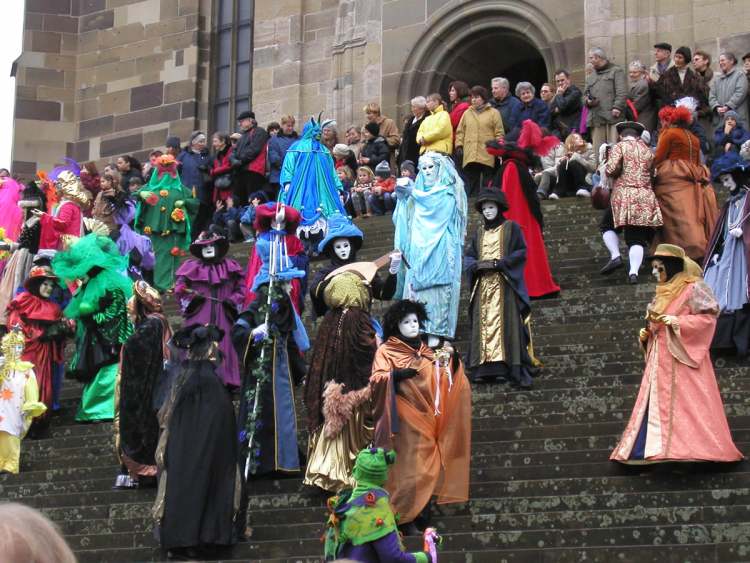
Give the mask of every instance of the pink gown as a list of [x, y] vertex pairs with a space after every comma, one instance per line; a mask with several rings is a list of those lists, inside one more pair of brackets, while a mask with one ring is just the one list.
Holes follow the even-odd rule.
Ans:
[[19, 236], [23, 220], [23, 211], [18, 207], [18, 203], [21, 198], [24, 186], [11, 178], [6, 178], [0, 185], [0, 225], [5, 231], [5, 237], [15, 242]]
[[611, 460], [632, 464], [674, 461], [699, 461], [730, 462], [742, 460], [743, 456], [733, 443], [709, 353], [719, 310], [718, 305], [709, 287], [702, 280], [689, 284], [665, 310], [663, 314], [676, 316], [679, 322], [678, 331], [661, 323], [649, 323], [650, 338], [647, 345], [645, 372], [631, 417], [619, 443], [610, 456]]

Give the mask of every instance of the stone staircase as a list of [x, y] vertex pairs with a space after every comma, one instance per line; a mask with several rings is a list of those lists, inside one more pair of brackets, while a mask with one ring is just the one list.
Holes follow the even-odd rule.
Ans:
[[[436, 507], [433, 524], [445, 535], [445, 549], [439, 561], [467, 563], [609, 561], [648, 563], [750, 561], [750, 466], [746, 462], [723, 466], [690, 464], [630, 469], [608, 461], [608, 456], [627, 420], [640, 382], [643, 361], [636, 345], [636, 334], [654, 289], [644, 269], [641, 285], [626, 285], [624, 270], [606, 278], [596, 273], [605, 260], [597, 227], [598, 214], [583, 200], [544, 201], [547, 242], [555, 276], [562, 289], [561, 297], [534, 302], [533, 325], [536, 353], [546, 366], [531, 392], [518, 392], [499, 385], [474, 385], [473, 440], [471, 499], [467, 504]], [[113, 454], [112, 424], [76, 425], [72, 419], [80, 387], [67, 382], [65, 413], [53, 420], [50, 438], [24, 442], [20, 476], [0, 476], [0, 496], [40, 508], [60, 526], [81, 561], [159, 561], [164, 560], [152, 535], [150, 513], [154, 490], [116, 491], [111, 489], [118, 468]], [[256, 482], [250, 502], [252, 539], [235, 547], [229, 561], [320, 562], [322, 525], [325, 519], [324, 498], [295, 479]], [[745, 364], [719, 357], [715, 364], [733, 435], [741, 451], [750, 452], [750, 373]], [[377, 258], [390, 248], [393, 228], [389, 217], [365, 219], [359, 223], [366, 235], [360, 258]], [[462, 306], [457, 347], [465, 351], [469, 332], [466, 306]], [[249, 245], [234, 245], [231, 253], [244, 263]], [[418, 538], [407, 538], [407, 546], [418, 549]], [[380, 314], [385, 306], [376, 303], [375, 314]]]

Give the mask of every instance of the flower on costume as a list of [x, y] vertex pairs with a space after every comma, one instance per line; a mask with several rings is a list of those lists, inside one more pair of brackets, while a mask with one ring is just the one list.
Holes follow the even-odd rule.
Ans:
[[171, 231], [167, 229], [167, 230], [162, 231], [161, 235], [164, 237], [166, 237], [170, 235], [171, 233]]
[[169, 195], [169, 191], [165, 189], [161, 189], [163, 190], [160, 190], [159, 195], [162, 197], [166, 197]]
[[376, 526], [381, 527], [384, 525], [384, 522], [382, 518], [377, 518], [375, 524], [376, 522]]
[[180, 254], [180, 249], [176, 246], [170, 250], [170, 254], [173, 256], [179, 256]]
[[145, 226], [143, 229], [143, 233], [146, 235], [151, 235], [152, 233], [152, 228], [149, 226]]
[[166, 212], [166, 206], [161, 206], [160, 209], [161, 213]]
[[375, 494], [371, 492], [368, 492], [365, 496], [365, 504], [370, 507], [375, 506], [376, 500]]
[[145, 200], [147, 204], [154, 206], [158, 203], [159, 199], [158, 199], [157, 195], [152, 193], [152, 194], [148, 196]]
[[11, 400], [13, 398], [14, 394], [12, 390], [7, 388], [3, 388], [0, 392], [0, 399], [7, 401]]
[[179, 208], [175, 208], [172, 212], [170, 216], [173, 222], [183, 222], [185, 219], [185, 214], [183, 210]]

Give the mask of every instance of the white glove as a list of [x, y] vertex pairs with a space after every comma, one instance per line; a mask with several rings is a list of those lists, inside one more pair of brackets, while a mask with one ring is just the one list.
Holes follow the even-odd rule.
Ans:
[[605, 160], [606, 152], [608, 145], [605, 143], [599, 147], [599, 162], [601, 162]]
[[268, 336], [268, 327], [266, 323], [263, 323], [252, 330], [251, 335], [252, 339], [256, 342], [263, 340]]
[[729, 231], [729, 234], [736, 238], [741, 238], [743, 235], [743, 231], [741, 227], [737, 227], [732, 229]]
[[390, 260], [389, 273], [394, 274], [398, 273], [402, 260], [402, 256], [400, 252], [395, 252], [390, 255]]
[[712, 264], [716, 265], [718, 263], [719, 259], [719, 254], [714, 254], [711, 260]]

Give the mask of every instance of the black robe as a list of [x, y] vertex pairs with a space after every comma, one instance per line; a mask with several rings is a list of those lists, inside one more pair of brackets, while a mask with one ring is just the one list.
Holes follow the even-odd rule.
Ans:
[[233, 544], [234, 501], [237, 471], [237, 439], [235, 417], [231, 397], [216, 372], [215, 364], [208, 360], [185, 360], [179, 364], [175, 383], [178, 387], [172, 395], [174, 403], [167, 429], [169, 433], [165, 453], [165, 468], [167, 472], [164, 512], [160, 527], [160, 541], [163, 549], [170, 549], [211, 545], [224, 546]]
[[[499, 377], [508, 380], [513, 384], [529, 386], [535, 369], [528, 349], [530, 338], [528, 326], [525, 322], [530, 312], [530, 303], [524, 280], [524, 268], [526, 260], [526, 246], [520, 226], [514, 222], [500, 219], [479, 227], [467, 244], [464, 256], [463, 267], [468, 278], [471, 295], [469, 314], [472, 331], [471, 345], [466, 362], [472, 380], [493, 380]], [[486, 312], [480, 294], [479, 282], [482, 276], [495, 272], [501, 273], [503, 312], [502, 338], [506, 361], [482, 363], [480, 358], [481, 330], [481, 321]], [[497, 255], [497, 269], [489, 271], [477, 271], [478, 261], [492, 259], [481, 255], [482, 238], [487, 231], [502, 226], [503, 232], [503, 242], [502, 259]]]

